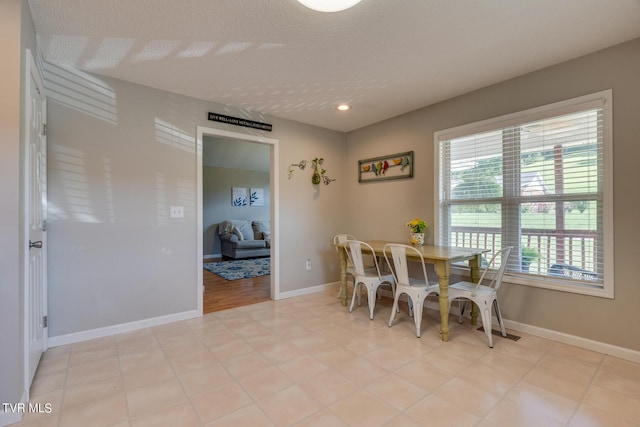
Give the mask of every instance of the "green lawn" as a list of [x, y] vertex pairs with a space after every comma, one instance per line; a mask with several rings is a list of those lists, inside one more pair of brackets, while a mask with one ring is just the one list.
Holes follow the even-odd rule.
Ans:
[[[501, 216], [500, 212], [490, 213], [473, 213], [463, 212], [463, 213], [452, 213], [452, 225], [462, 227], [471, 227], [475, 226], [484, 227], [492, 227], [499, 228], [501, 225]], [[581, 213], [575, 209], [571, 212], [565, 212], [565, 229], [572, 230], [597, 230], [597, 218], [595, 214], [595, 208], [590, 207]], [[555, 217], [555, 213], [552, 211], [548, 213], [535, 213], [527, 212], [521, 214], [521, 228], [544, 229], [556, 229]]]
[[[564, 178], [564, 194], [592, 192], [597, 192], [597, 154], [594, 150], [565, 154], [563, 160], [565, 173]], [[458, 212], [452, 213], [452, 226], [458, 226], [501, 227], [501, 217], [499, 205], [485, 205], [496, 212], [483, 212], [479, 213], [467, 212]], [[575, 208], [565, 213], [565, 222], [564, 229], [575, 230], [597, 230], [597, 204], [593, 202], [587, 202], [587, 208], [582, 212]], [[556, 229], [555, 204], [551, 203], [549, 213], [528, 212], [525, 208], [521, 215], [521, 227], [536, 229]], [[545, 158], [539, 154], [539, 160], [530, 164], [522, 166], [522, 172], [539, 172], [543, 177], [550, 194], [555, 193], [554, 158]]]

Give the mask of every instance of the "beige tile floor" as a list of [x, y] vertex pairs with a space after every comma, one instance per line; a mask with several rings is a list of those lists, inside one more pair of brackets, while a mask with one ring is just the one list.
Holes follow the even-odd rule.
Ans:
[[452, 319], [450, 341], [442, 344], [438, 332], [439, 313], [428, 310], [424, 314], [422, 338], [415, 338], [413, 322], [403, 310], [391, 329], [386, 324], [391, 309], [385, 300], [377, 305], [375, 319], [370, 321], [365, 307], [356, 308], [351, 315], [335, 298], [336, 289], [322, 293], [217, 312], [198, 318], [47, 350], [43, 356], [31, 389], [32, 403], [51, 403], [51, 414], [27, 414], [20, 425], [37, 426], [135, 426], [323, 426], [635, 426], [640, 425], [640, 365], [608, 356], [524, 334], [518, 342], [495, 337], [493, 350], [487, 347], [483, 333]]

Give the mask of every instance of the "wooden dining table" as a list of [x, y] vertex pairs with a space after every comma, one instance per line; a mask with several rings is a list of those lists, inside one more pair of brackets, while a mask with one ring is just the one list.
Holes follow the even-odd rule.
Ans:
[[[441, 320], [440, 332], [442, 341], [448, 341], [449, 328], [448, 321], [449, 310], [448, 289], [452, 263], [467, 261], [470, 268], [471, 279], [475, 284], [479, 279], [482, 254], [488, 252], [488, 249], [480, 249], [427, 245], [413, 246], [420, 251], [426, 263], [433, 264], [438, 277], [439, 289], [439, 304]], [[339, 250], [342, 305], [347, 306], [346, 272], [347, 264], [346, 250]], [[365, 241], [373, 248], [374, 256], [384, 257], [384, 246], [388, 243], [402, 243], [380, 240]], [[478, 313], [477, 309], [474, 305], [471, 315], [472, 324], [476, 326]], [[407, 259], [420, 262], [418, 257], [408, 252]], [[345, 247], [345, 243], [337, 243], [333, 245], [341, 248]], [[363, 252], [369, 252], [366, 247], [362, 247]]]

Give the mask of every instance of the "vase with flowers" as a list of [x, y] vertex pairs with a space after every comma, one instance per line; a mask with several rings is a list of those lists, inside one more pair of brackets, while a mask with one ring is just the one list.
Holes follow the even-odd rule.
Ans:
[[412, 245], [420, 246], [424, 244], [424, 239], [425, 235], [424, 231], [428, 225], [423, 219], [419, 218], [414, 218], [414, 219], [406, 223], [406, 226], [411, 229], [410, 240]]

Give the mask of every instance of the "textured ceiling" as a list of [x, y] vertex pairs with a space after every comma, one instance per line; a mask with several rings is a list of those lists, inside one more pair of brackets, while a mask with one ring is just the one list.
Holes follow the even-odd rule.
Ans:
[[[364, 0], [353, 8], [339, 13], [317, 13], [292, 0], [45, 0], [29, 0], [42, 52], [47, 61], [178, 93], [340, 131], [348, 131], [541, 68], [571, 59], [640, 36], [640, 0]], [[335, 110], [336, 104], [347, 101], [354, 107], [344, 114]]]

